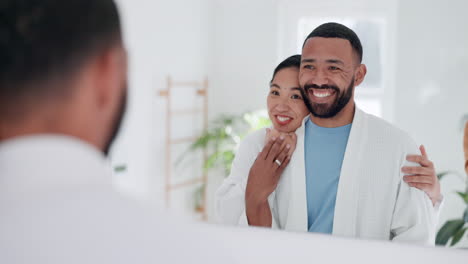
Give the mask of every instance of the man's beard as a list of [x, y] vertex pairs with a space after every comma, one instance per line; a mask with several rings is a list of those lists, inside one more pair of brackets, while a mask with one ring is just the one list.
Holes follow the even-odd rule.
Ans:
[[[305, 93], [304, 100], [307, 107], [313, 116], [320, 118], [331, 118], [337, 115], [349, 102], [352, 96], [353, 92], [354, 84], [355, 81], [353, 77], [350, 84], [347, 89], [342, 93], [337, 86], [333, 85], [325, 85], [319, 86], [314, 84], [306, 85], [304, 87]], [[321, 104], [315, 103], [310, 100], [308, 90], [313, 88], [318, 89], [334, 89], [336, 96], [334, 102], [329, 106], [326, 104]]]
[[111, 133], [104, 147], [103, 153], [107, 156], [108, 156], [111, 147], [115, 139], [116, 138], [121, 127], [121, 124], [123, 120], [126, 111], [127, 95], [127, 89], [125, 89], [120, 102], [118, 110], [116, 114], [116, 118], [113, 120], [115, 120], [112, 125], [112, 128]]

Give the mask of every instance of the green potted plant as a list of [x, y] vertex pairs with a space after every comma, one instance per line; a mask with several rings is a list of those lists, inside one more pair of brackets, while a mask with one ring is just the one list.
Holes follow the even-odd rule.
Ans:
[[215, 168], [222, 168], [224, 171], [224, 176], [230, 175], [229, 174], [234, 156], [240, 142], [245, 136], [253, 131], [270, 126], [272, 125], [265, 110], [247, 112], [239, 115], [222, 115], [212, 121], [209, 126], [208, 130], [204, 131], [189, 148], [187, 152], [178, 160], [180, 161], [188, 153], [204, 150], [208, 151], [208, 158], [205, 160], [203, 168], [208, 171]]
[[[464, 211], [461, 214], [460, 218], [448, 220], [440, 229], [437, 234], [436, 241], [436, 245], [445, 245], [454, 246], [461, 241], [465, 234], [468, 229], [468, 185], [467, 185], [464, 192], [457, 192], [458, 196], [464, 201], [465, 205]], [[452, 174], [459, 174], [457, 173], [448, 171], [446, 172], [442, 172], [437, 175], [440, 181], [444, 176]]]
[[[229, 175], [234, 157], [240, 142], [248, 134], [259, 129], [271, 126], [271, 122], [265, 110], [260, 110], [247, 112], [237, 115], [222, 115], [216, 118], [209, 124], [209, 128], [201, 134], [183, 155], [179, 159], [178, 164], [187, 154], [201, 151], [207, 151], [207, 158], [204, 162], [203, 167], [204, 171], [212, 171], [221, 169], [223, 171], [222, 176], [226, 177]], [[206, 186], [202, 185], [195, 190], [193, 195], [194, 201], [194, 206], [195, 210], [202, 207], [203, 200], [202, 197]]]

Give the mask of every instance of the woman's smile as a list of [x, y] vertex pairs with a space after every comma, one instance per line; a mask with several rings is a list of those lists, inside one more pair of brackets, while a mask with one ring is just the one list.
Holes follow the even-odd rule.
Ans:
[[277, 125], [283, 126], [288, 125], [293, 119], [293, 118], [288, 116], [282, 115], [275, 115], [276, 121], [279, 124]]

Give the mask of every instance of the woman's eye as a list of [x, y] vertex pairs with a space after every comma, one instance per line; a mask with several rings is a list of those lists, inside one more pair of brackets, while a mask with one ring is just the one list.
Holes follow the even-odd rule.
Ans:
[[279, 95], [279, 92], [277, 91], [271, 91], [271, 94], [274, 95]]
[[291, 98], [294, 99], [301, 99], [303, 98], [299, 95], [295, 94], [296, 95], [292, 95]]
[[330, 66], [329, 69], [333, 71], [337, 70], [341, 69], [335, 66]]

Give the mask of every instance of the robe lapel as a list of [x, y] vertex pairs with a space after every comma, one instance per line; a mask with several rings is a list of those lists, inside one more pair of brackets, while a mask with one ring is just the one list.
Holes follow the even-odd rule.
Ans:
[[290, 198], [289, 202], [287, 220], [285, 224], [285, 229], [289, 231], [307, 232], [308, 230], [307, 206], [305, 168], [304, 157], [304, 145], [305, 127], [305, 123], [309, 117], [307, 116], [303, 121], [302, 126], [296, 130], [297, 140], [296, 149], [292, 157], [289, 167], [291, 167], [290, 179], [291, 183], [290, 192]]
[[333, 235], [348, 236], [354, 237], [356, 234], [356, 228], [359, 188], [359, 176], [362, 171], [361, 168], [364, 164], [362, 160], [362, 156], [364, 149], [368, 128], [367, 119], [364, 112], [357, 108], [356, 108], [352, 126], [349, 137], [341, 170], [337, 193], [334, 217], [333, 230]]

